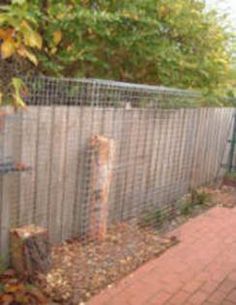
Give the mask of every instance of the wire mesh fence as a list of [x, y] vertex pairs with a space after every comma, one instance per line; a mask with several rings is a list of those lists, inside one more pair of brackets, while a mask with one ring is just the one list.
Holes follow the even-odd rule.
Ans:
[[177, 212], [176, 201], [190, 190], [220, 178], [224, 172], [221, 166], [227, 153], [227, 141], [232, 125], [234, 109], [230, 108], [195, 108], [202, 96], [195, 92], [98, 80], [57, 79], [44, 77], [26, 79], [29, 94], [26, 98], [27, 110], [15, 113], [7, 108], [3, 109], [7, 114], [1, 119], [0, 142], [1, 162], [0, 166], [1, 222], [1, 253], [7, 253], [9, 238], [9, 229], [27, 224], [34, 224], [48, 228], [51, 242], [56, 243], [76, 236], [84, 240], [93, 239], [103, 239], [108, 229], [119, 223], [146, 224], [161, 223], [164, 218], [173, 218]]
[[228, 142], [230, 146], [229, 156], [227, 164], [224, 164], [225, 168], [227, 168], [228, 172], [228, 174], [234, 176], [234, 172], [236, 171], [236, 112], [234, 115], [234, 119], [232, 131], [231, 138], [228, 139]]

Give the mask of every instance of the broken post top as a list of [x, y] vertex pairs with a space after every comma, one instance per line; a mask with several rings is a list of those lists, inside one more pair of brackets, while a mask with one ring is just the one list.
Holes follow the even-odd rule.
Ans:
[[16, 228], [11, 230], [11, 233], [16, 234], [21, 238], [24, 239], [26, 239], [32, 236], [32, 235], [36, 235], [45, 233], [46, 229], [32, 224], [30, 225], [26, 225], [19, 228]]

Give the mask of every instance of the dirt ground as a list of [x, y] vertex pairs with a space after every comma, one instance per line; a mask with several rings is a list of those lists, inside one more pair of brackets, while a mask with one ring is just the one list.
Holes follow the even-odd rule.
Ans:
[[66, 304], [79, 304], [79, 302], [85, 301], [102, 289], [115, 282], [136, 269], [145, 262], [159, 255], [168, 248], [178, 242], [174, 237], [170, 238], [164, 238], [159, 236], [154, 230], [141, 228], [137, 226], [125, 224], [120, 224], [111, 229], [105, 241], [101, 242], [93, 242], [83, 245], [79, 241], [67, 242], [60, 246], [54, 248], [53, 255], [53, 268], [49, 274], [40, 277], [40, 285], [43, 291], [54, 300]]
[[224, 185], [219, 189], [208, 189], [208, 191], [211, 196], [211, 200], [217, 205], [219, 205], [228, 208], [232, 208], [236, 206], [236, 187], [228, 186]]

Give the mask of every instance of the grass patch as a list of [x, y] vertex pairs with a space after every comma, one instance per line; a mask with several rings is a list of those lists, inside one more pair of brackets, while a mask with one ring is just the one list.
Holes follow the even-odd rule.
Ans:
[[179, 203], [180, 214], [184, 216], [187, 216], [192, 214], [195, 209], [203, 207], [208, 207], [212, 205], [210, 194], [206, 192], [203, 190], [191, 190], [193, 191], [189, 194], [188, 194], [181, 199]]
[[209, 205], [209, 204], [211, 201], [210, 194], [206, 192], [203, 190], [193, 190], [191, 194], [192, 198], [192, 204], [195, 205]]
[[189, 201], [184, 201], [180, 203], [180, 214], [185, 216], [189, 215], [192, 211], [193, 207], [192, 203]]
[[150, 226], [155, 227], [159, 227], [164, 224], [168, 217], [168, 213], [164, 210], [159, 208], [152, 211], [146, 212], [145, 212], [139, 223], [141, 227], [146, 227]]
[[227, 172], [224, 177], [225, 178], [235, 181], [236, 181], [236, 172]]
[[151, 211], [146, 211], [143, 216], [139, 222], [140, 227], [147, 227], [149, 226], [159, 228], [169, 221], [175, 219], [179, 216], [183, 216], [185, 217], [193, 215], [197, 211], [208, 207], [212, 205], [211, 197], [210, 194], [202, 189], [197, 190], [193, 190], [188, 194], [184, 196], [181, 200], [179, 200], [173, 210], [170, 211], [165, 209], [158, 208]]

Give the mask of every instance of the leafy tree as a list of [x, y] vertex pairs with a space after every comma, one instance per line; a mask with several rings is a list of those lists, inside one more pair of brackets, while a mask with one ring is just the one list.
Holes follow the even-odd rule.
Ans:
[[2, 6], [0, 14], [0, 26], [1, 50], [2, 58], [10, 61], [20, 57], [30, 62], [37, 67], [37, 71], [48, 75], [52, 75], [96, 77], [126, 81], [137, 82], [186, 88], [199, 88], [205, 91], [211, 91], [225, 87], [229, 83], [231, 54], [230, 43], [230, 34], [223, 19], [218, 16], [214, 11], [206, 12], [204, 0], [132, 0], [128, 1], [122, 0], [59, 0], [12, 0], [11, 4]]
[[231, 77], [231, 83], [234, 91], [236, 91], [236, 37], [234, 37], [233, 40], [232, 48], [233, 54], [232, 59], [231, 74], [230, 73]]

